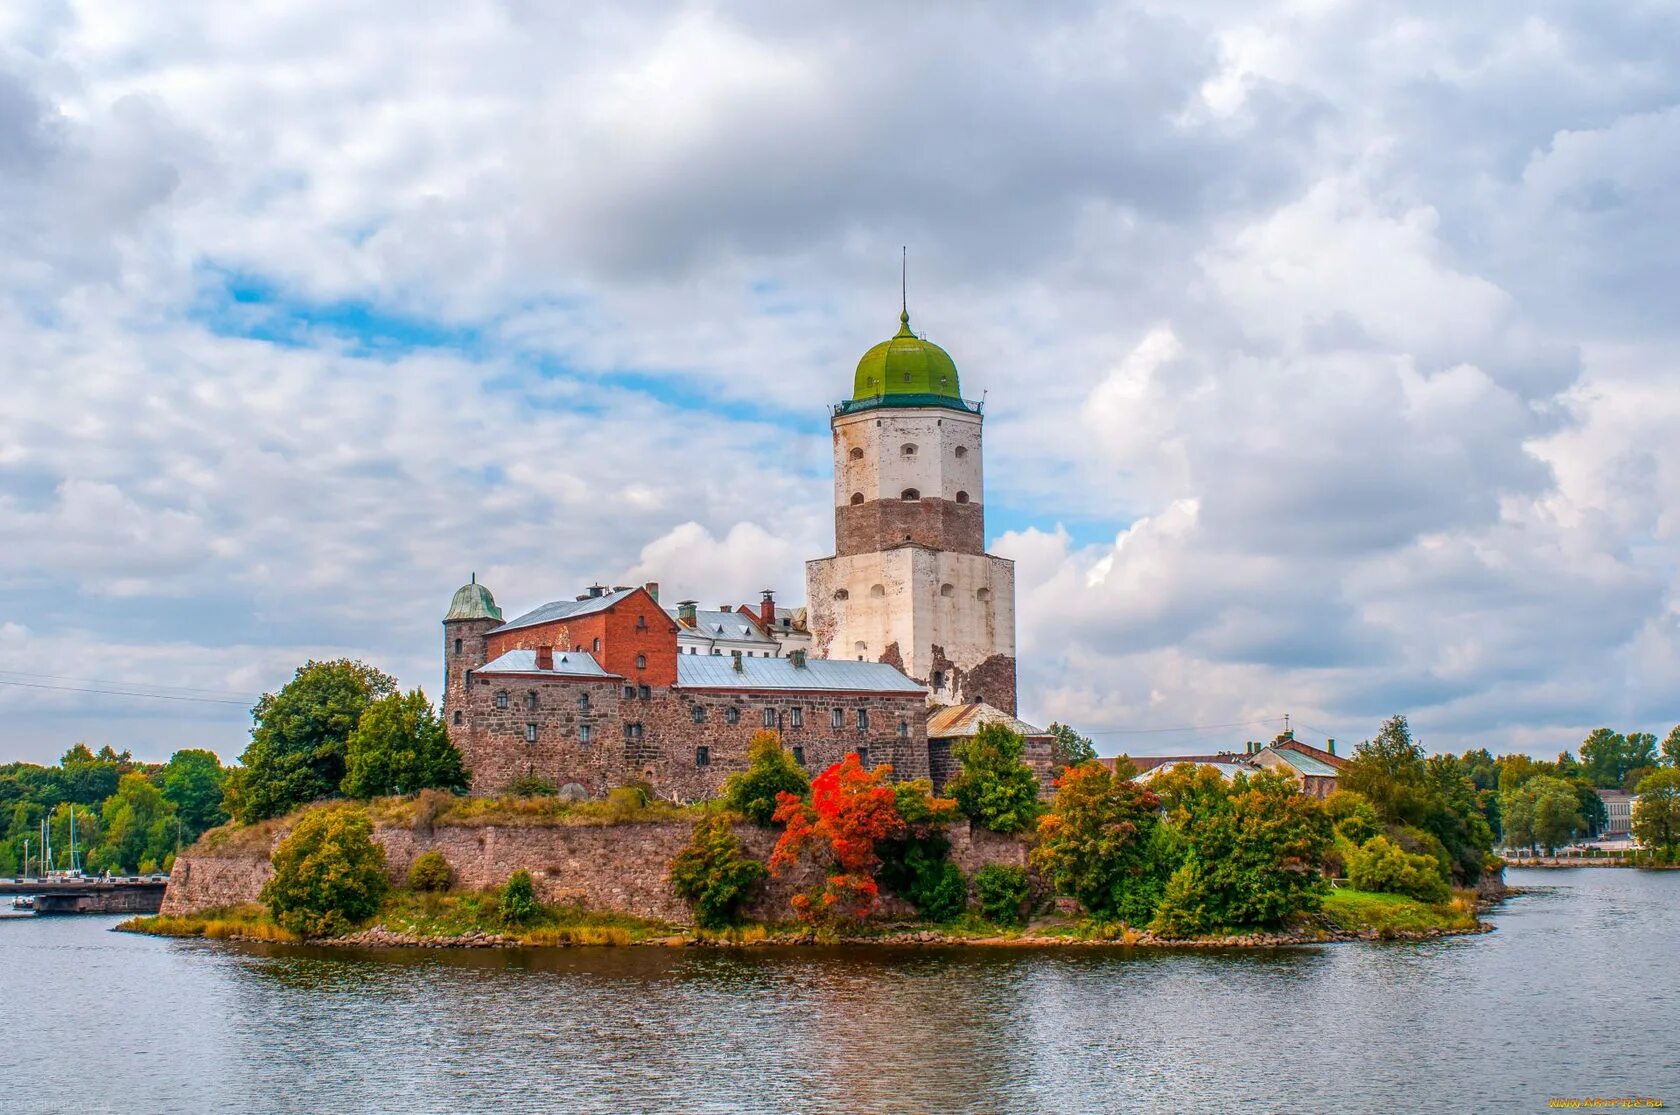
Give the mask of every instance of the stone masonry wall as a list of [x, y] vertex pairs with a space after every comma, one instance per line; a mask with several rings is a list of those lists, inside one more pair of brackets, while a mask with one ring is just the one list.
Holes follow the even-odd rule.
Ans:
[[[516, 869], [530, 870], [541, 900], [686, 923], [690, 911], [671, 894], [666, 878], [670, 863], [690, 839], [691, 825], [677, 822], [605, 826], [376, 828], [373, 836], [385, 849], [392, 881], [402, 881], [417, 855], [436, 850], [448, 860], [462, 889], [486, 889], [502, 885]], [[261, 888], [270, 876], [269, 847], [233, 852], [184, 851], [177, 861], [161, 908], [165, 915], [183, 915], [260, 900]], [[984, 832], [961, 822], [950, 829], [951, 855], [968, 876], [992, 862], [1025, 866], [1028, 846], [1023, 839]], [[747, 914], [758, 919], [787, 920], [791, 896], [821, 881], [818, 873], [808, 868], [770, 880]], [[736, 829], [751, 855], [766, 861], [779, 832], [743, 824]]]

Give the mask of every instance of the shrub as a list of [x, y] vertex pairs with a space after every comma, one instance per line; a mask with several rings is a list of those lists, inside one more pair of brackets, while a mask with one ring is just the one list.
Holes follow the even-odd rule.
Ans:
[[511, 927], [521, 925], [536, 915], [540, 908], [536, 900], [532, 878], [528, 870], [520, 869], [511, 875], [502, 890], [499, 905], [499, 915], [504, 924]]
[[810, 804], [790, 792], [780, 793], [774, 820], [786, 825], [770, 859], [771, 870], [778, 873], [795, 866], [807, 851], [816, 850], [831, 867], [824, 887], [813, 895], [796, 895], [790, 904], [803, 920], [853, 921], [867, 918], [873, 910], [880, 890], [875, 876], [881, 862], [877, 844], [903, 836], [907, 828], [889, 779], [893, 768], [884, 764], [866, 772], [854, 751], [813, 780]]
[[1091, 913], [1100, 918], [1120, 917], [1140, 924], [1150, 917], [1162, 870], [1155, 857], [1154, 830], [1160, 827], [1157, 812], [1159, 800], [1151, 790], [1131, 780], [1129, 763], [1116, 773], [1096, 761], [1067, 769], [1057, 781], [1058, 793], [1050, 813], [1039, 822], [1039, 842], [1033, 853], [1036, 864], [1059, 893], [1073, 895]]
[[1028, 874], [1023, 867], [1009, 865], [993, 864], [982, 868], [975, 874], [974, 879], [980, 911], [988, 919], [1001, 925], [1019, 925], [1024, 923], [1023, 910], [1029, 894]]
[[779, 794], [786, 792], [800, 798], [808, 795], [810, 783], [805, 771], [782, 745], [779, 733], [765, 729], [754, 735], [748, 747], [749, 766], [747, 770], [730, 775], [725, 781], [721, 796], [727, 806], [762, 828], [772, 824]]
[[428, 851], [417, 857], [411, 866], [407, 878], [407, 886], [414, 891], [439, 892], [448, 890], [451, 884], [453, 875], [452, 870], [446, 858], [438, 851]]
[[959, 915], [966, 906], [967, 884], [960, 868], [948, 858], [949, 842], [937, 834], [884, 841], [879, 848], [882, 862], [877, 874], [880, 883], [912, 904], [923, 918], [932, 921], [946, 921]]
[[604, 811], [610, 823], [624, 823], [635, 819], [647, 808], [650, 798], [647, 792], [639, 785], [628, 785], [609, 790], [604, 803]]
[[703, 819], [695, 825], [690, 842], [672, 862], [669, 879], [673, 892], [692, 907], [697, 925], [709, 929], [723, 928], [736, 922], [741, 908], [767, 874], [766, 866], [746, 854], [743, 844], [723, 817], [714, 816]]
[[1337, 790], [1325, 799], [1325, 808], [1330, 817], [1335, 833], [1358, 847], [1382, 831], [1381, 823], [1375, 809], [1363, 795], [1353, 791]]
[[383, 849], [371, 839], [371, 822], [359, 811], [348, 808], [328, 808], [305, 814], [270, 857], [275, 873], [261, 893], [280, 926], [304, 938], [337, 936], [376, 913], [389, 887]]
[[508, 793], [520, 797], [553, 796], [557, 794], [557, 788], [553, 782], [533, 774], [528, 774], [512, 781], [508, 787]]
[[1039, 796], [1039, 778], [1024, 761], [1025, 739], [1001, 724], [989, 724], [981, 727], [973, 738], [955, 745], [952, 751], [961, 764], [961, 771], [947, 785], [946, 792], [956, 800], [959, 810], [983, 827], [995, 832], [1012, 833], [1023, 831], [1034, 823], [1043, 811]]
[[1347, 858], [1347, 877], [1352, 886], [1360, 890], [1405, 895], [1427, 903], [1442, 903], [1449, 897], [1448, 886], [1436, 860], [1432, 856], [1410, 853], [1379, 834], [1373, 837]]

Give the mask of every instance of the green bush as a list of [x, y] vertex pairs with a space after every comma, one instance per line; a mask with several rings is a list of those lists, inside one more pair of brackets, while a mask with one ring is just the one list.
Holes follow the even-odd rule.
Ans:
[[1024, 923], [1023, 910], [1029, 894], [1028, 874], [1023, 867], [1009, 865], [993, 864], [982, 868], [975, 874], [974, 879], [980, 911], [988, 919], [1001, 925], [1019, 925]]
[[746, 771], [730, 775], [725, 781], [721, 796], [727, 806], [761, 827], [771, 826], [779, 792], [802, 797], [809, 793], [809, 777], [783, 745], [776, 731], [766, 730], [754, 735], [748, 748], [749, 766]]
[[697, 924], [705, 928], [722, 928], [736, 922], [741, 908], [768, 872], [764, 865], [746, 854], [743, 844], [723, 816], [712, 816], [697, 822], [689, 843], [672, 862], [669, 879], [673, 892], [692, 907]]
[[913, 887], [905, 897], [915, 905], [920, 915], [929, 921], [942, 922], [957, 917], [967, 906], [967, 881], [958, 864], [944, 857], [920, 872]]
[[514, 795], [526, 797], [541, 796], [553, 796], [557, 794], [557, 788], [553, 782], [533, 774], [529, 774], [513, 780], [508, 787], [508, 792]]
[[1025, 745], [1023, 737], [1000, 724], [983, 725], [972, 739], [954, 745], [953, 753], [961, 765], [961, 771], [946, 785], [946, 793], [956, 801], [960, 811], [983, 827], [998, 833], [1019, 833], [1034, 824], [1044, 809], [1039, 799], [1040, 784], [1037, 775], [1023, 760]]
[[1337, 790], [1327, 797], [1324, 804], [1333, 826], [1335, 834], [1347, 840], [1357, 847], [1382, 831], [1381, 822], [1374, 807], [1364, 796], [1353, 791]]
[[417, 857], [411, 866], [407, 878], [407, 885], [412, 891], [440, 892], [447, 891], [451, 885], [453, 874], [447, 859], [438, 851], [428, 851]]
[[1427, 903], [1440, 903], [1446, 901], [1450, 893], [1437, 861], [1432, 856], [1410, 853], [1381, 835], [1371, 838], [1347, 859], [1347, 877], [1350, 884], [1358, 890], [1405, 895]]
[[521, 925], [536, 915], [540, 908], [536, 900], [532, 878], [529, 871], [522, 869], [512, 873], [502, 891], [499, 906], [499, 915], [504, 924], [511, 927]]
[[383, 849], [371, 838], [371, 823], [364, 813], [348, 808], [330, 808], [307, 813], [272, 853], [273, 876], [261, 893], [280, 926], [304, 938], [337, 936], [376, 913], [389, 887]]

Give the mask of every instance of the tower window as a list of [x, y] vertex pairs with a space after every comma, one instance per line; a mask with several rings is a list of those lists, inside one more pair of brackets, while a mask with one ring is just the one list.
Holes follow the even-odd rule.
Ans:
[[871, 586], [870, 595], [877, 598], [882, 597], [886, 594], [883, 584], [878, 583]]
[[861, 447], [853, 447], [849, 453], [849, 458], [852, 460], [862, 460], [864, 453]]
[[865, 498], [862, 492], [856, 492], [851, 495], [850, 501], [851, 505], [860, 505], [865, 502]]
[[907, 488], [901, 494], [901, 500], [906, 501], [919, 501], [921, 497], [919, 491], [913, 488]]
[[949, 583], [945, 583], [940, 586], [940, 593], [941, 597], [952, 597], [954, 594], [954, 586]]
[[990, 589], [982, 587], [976, 591], [975, 595], [977, 600], [984, 602], [989, 600], [991, 596]]
[[453, 653], [457, 655], [461, 654], [463, 649], [463, 640], [457, 637], [453, 642]]
[[944, 676], [943, 671], [932, 671], [930, 679], [930, 686], [936, 692], [942, 690], [944, 686]]
[[969, 494], [965, 491], [957, 491], [955, 501], [959, 504], [965, 504], [969, 502]]
[[906, 443], [901, 448], [901, 455], [907, 458], [916, 456], [918, 446], [913, 443]]
[[463, 722], [463, 715], [461, 711], [458, 710], [453, 713], [453, 723], [460, 726]]
[[958, 459], [965, 458], [968, 452], [967, 447], [959, 445], [954, 450], [954, 456]]
[[834, 591], [833, 598], [837, 601], [844, 601], [849, 599], [849, 593], [847, 589], [841, 588]]

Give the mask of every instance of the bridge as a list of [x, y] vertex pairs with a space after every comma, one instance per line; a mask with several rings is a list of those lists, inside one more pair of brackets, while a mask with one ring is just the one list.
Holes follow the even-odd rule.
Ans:
[[32, 880], [0, 879], [0, 895], [33, 895], [36, 914], [114, 914], [118, 913], [155, 914], [159, 911], [167, 884], [164, 880], [138, 879], [62, 879]]

